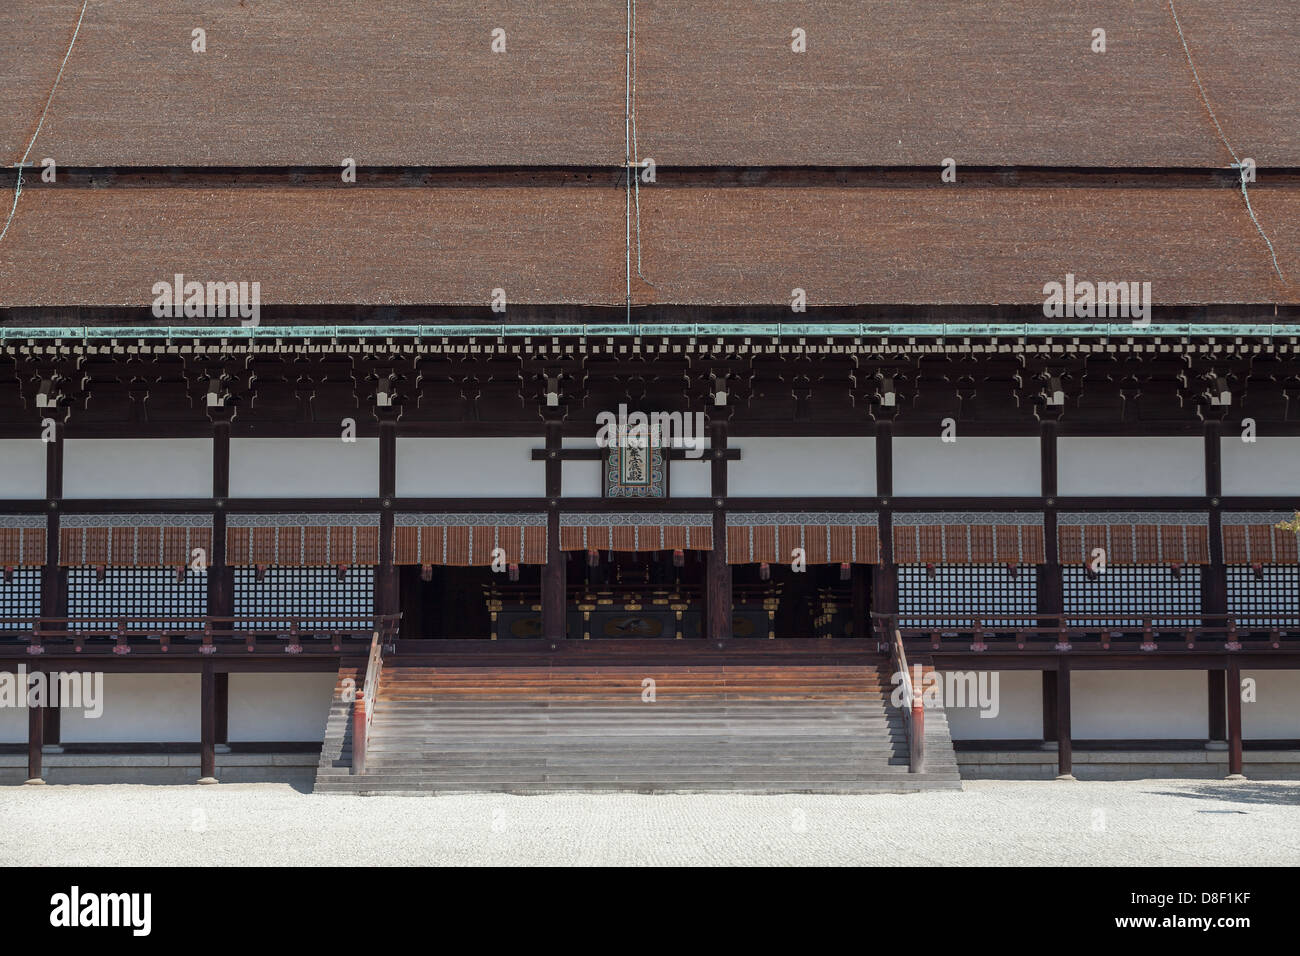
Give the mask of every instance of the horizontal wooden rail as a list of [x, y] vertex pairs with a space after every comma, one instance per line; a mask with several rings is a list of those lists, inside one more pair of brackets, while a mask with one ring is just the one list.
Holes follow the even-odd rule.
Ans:
[[265, 614], [222, 617], [204, 617], [160, 614], [131, 617], [88, 615], [65, 617], [0, 617], [0, 638], [27, 644], [27, 654], [43, 654], [48, 646], [80, 653], [87, 647], [113, 643], [113, 653], [128, 654], [138, 645], [156, 646], [159, 651], [191, 651], [203, 654], [217, 653], [220, 647], [238, 646], [249, 652], [278, 648], [289, 654], [302, 653], [304, 640], [329, 643], [331, 651], [341, 651], [344, 643], [372, 639], [377, 635], [386, 644], [397, 636], [401, 615], [380, 615], [357, 617], [346, 615], [301, 616]]
[[1143, 651], [1155, 651], [1164, 646], [1183, 645], [1192, 650], [1199, 644], [1220, 645], [1229, 650], [1240, 650], [1243, 636], [1279, 649], [1285, 640], [1300, 640], [1300, 613], [1251, 612], [1238, 616], [1194, 613], [1141, 611], [1130, 613], [1085, 613], [1056, 615], [1035, 613], [970, 615], [937, 613], [907, 613], [895, 615], [872, 615], [875, 633], [885, 635], [895, 626], [904, 640], [928, 642], [933, 650], [959, 650], [982, 651], [1007, 648], [1040, 650], [1049, 641], [1057, 651], [1069, 651], [1077, 641], [1085, 646], [1104, 650], [1135, 647]]

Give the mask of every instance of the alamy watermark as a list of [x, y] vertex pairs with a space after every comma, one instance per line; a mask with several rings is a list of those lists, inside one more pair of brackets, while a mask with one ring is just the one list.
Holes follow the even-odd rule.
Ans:
[[1145, 327], [1151, 323], [1151, 282], [1094, 282], [1086, 280], [1077, 281], [1073, 273], [1066, 273], [1065, 282], [1049, 281], [1043, 287], [1044, 300], [1043, 313], [1046, 318], [1129, 318], [1135, 327]]
[[253, 327], [260, 325], [260, 282], [235, 281], [215, 282], [186, 281], [183, 274], [174, 274], [172, 281], [162, 280], [152, 286], [153, 301], [152, 312], [156, 318], [240, 318], [242, 326]]
[[705, 417], [703, 412], [690, 413], [658, 411], [647, 413], [640, 411], [629, 412], [626, 403], [620, 403], [617, 412], [603, 411], [596, 415], [597, 433], [596, 440], [598, 447], [632, 448], [663, 447], [684, 448], [687, 458], [696, 459], [703, 457], [705, 438]]
[[16, 672], [0, 671], [0, 708], [57, 707], [83, 710], [85, 717], [93, 719], [103, 716], [103, 672], [28, 672], [25, 665], [19, 665]]
[[[984, 671], [924, 671], [920, 665], [912, 665], [911, 686], [925, 708], [978, 708], [980, 718], [996, 718], [1000, 710], [999, 673]], [[890, 700], [892, 706], [899, 708], [905, 706], [906, 687], [903, 672], [895, 672], [890, 679], [894, 686]]]

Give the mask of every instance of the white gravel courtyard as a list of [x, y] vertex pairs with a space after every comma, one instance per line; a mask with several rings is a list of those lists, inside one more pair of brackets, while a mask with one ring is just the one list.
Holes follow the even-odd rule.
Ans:
[[316, 864], [451, 865], [944, 864], [1147, 865], [1294, 865], [1300, 862], [1300, 782], [1232, 783], [1211, 781], [1041, 782], [967, 781], [964, 792], [861, 796], [564, 794], [543, 796], [459, 795], [436, 797], [360, 797], [304, 794], [280, 783], [173, 787], [132, 785], [7, 787], [0, 790], [0, 865], [311, 865]]

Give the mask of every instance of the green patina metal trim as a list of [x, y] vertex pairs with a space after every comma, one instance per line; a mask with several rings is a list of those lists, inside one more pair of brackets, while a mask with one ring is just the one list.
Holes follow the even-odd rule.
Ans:
[[1139, 328], [1126, 323], [861, 324], [857, 323], [777, 324], [676, 323], [672, 324], [392, 325], [331, 326], [317, 325], [234, 327], [186, 326], [0, 327], [0, 342], [35, 341], [87, 342], [119, 339], [268, 341], [278, 339], [348, 339], [533, 338], [570, 337], [607, 338], [655, 337], [848, 338], [879, 339], [944, 338], [1081, 338], [1125, 339], [1180, 338], [1267, 338], [1300, 336], [1300, 324], [1155, 323]]

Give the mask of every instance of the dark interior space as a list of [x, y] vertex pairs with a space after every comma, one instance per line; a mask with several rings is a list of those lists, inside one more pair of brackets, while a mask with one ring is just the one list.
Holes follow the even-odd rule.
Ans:
[[418, 565], [400, 568], [401, 606], [402, 612], [401, 637], [413, 639], [446, 639], [487, 638], [492, 634], [493, 626], [488, 594], [494, 588], [508, 588], [512, 593], [527, 595], [529, 603], [540, 603], [540, 567], [521, 565], [518, 569], [518, 581], [509, 581], [507, 573], [493, 571], [488, 567], [432, 566], [427, 573], [430, 580], [424, 580], [424, 572]]

